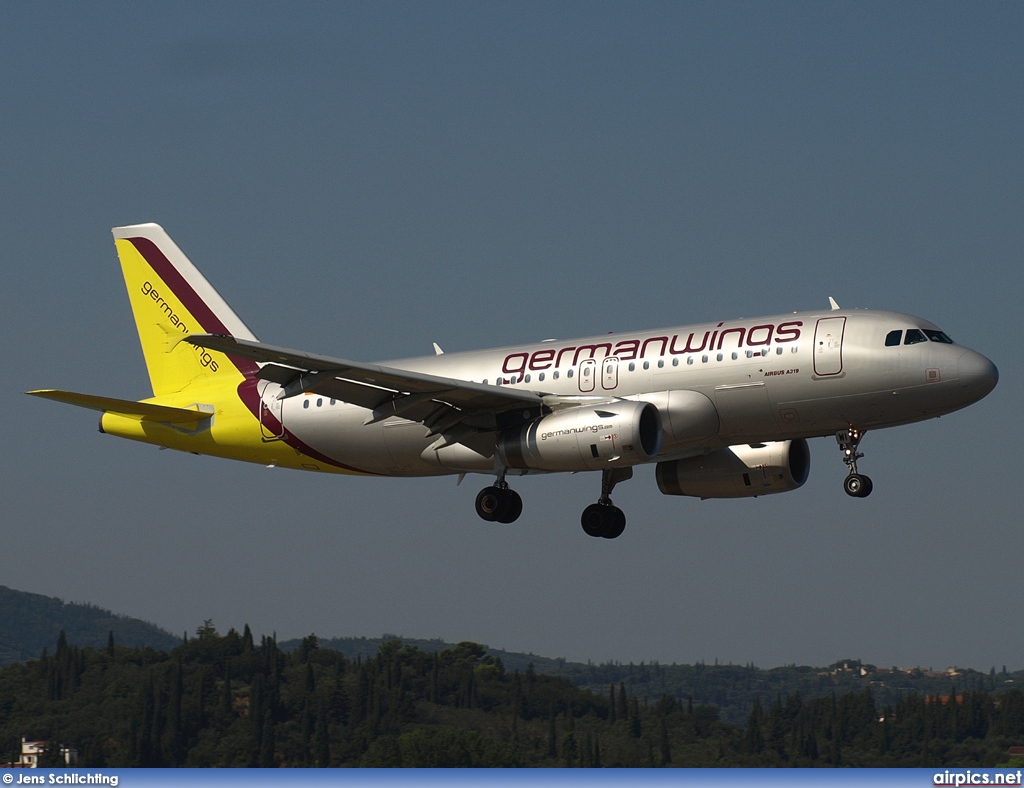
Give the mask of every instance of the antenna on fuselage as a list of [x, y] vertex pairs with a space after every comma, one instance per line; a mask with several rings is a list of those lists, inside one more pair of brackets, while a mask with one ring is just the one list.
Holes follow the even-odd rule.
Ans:
[[829, 301], [833, 312], [842, 308], [839, 305], [832, 296], [829, 296]]

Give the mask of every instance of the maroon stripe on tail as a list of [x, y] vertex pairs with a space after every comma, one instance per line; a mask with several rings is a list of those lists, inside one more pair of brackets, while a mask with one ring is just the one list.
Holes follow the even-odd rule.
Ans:
[[[155, 243], [144, 237], [128, 238], [161, 279], [169, 286], [191, 315], [197, 319], [204, 332], [211, 334], [232, 335], [229, 330], [166, 257]], [[259, 421], [261, 402], [257, 390], [255, 376], [260, 366], [253, 360], [225, 354], [246, 379], [238, 386], [238, 397], [255, 418]], [[283, 438], [287, 444], [313, 459], [344, 470], [371, 475], [377, 475], [345, 464], [325, 455], [290, 433], [285, 428]]]
[[[154, 242], [145, 237], [133, 237], [128, 239], [136, 248], [157, 274], [172, 290], [192, 316], [198, 320], [203, 331], [210, 334], [231, 335], [229, 330], [166, 257]], [[255, 375], [259, 368], [255, 361], [228, 355], [229, 358], [242, 375], [249, 377]]]

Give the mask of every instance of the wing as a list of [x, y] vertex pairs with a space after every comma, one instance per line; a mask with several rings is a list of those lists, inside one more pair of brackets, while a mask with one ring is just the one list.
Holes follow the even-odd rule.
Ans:
[[188, 336], [183, 340], [194, 345], [263, 363], [257, 377], [281, 384], [284, 398], [311, 391], [374, 411], [366, 423], [373, 423], [394, 416], [423, 423], [431, 434], [491, 431], [535, 418], [547, 410], [541, 396], [536, 393], [447, 378], [395, 368], [340, 359], [280, 348], [234, 337], [208, 334]]

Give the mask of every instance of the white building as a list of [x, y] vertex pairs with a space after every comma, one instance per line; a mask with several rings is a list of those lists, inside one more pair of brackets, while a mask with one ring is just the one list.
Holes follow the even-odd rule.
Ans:
[[[40, 758], [52, 742], [46, 741], [30, 741], [22, 737], [21, 759], [14, 765], [24, 768], [38, 768]], [[60, 750], [65, 766], [71, 766], [77, 764], [78, 758], [78, 753], [77, 749], [65, 747], [61, 745]]]

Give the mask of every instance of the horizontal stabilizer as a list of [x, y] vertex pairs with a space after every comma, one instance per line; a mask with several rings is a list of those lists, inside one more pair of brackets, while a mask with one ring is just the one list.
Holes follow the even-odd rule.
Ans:
[[170, 424], [186, 424], [197, 425], [201, 420], [210, 418], [211, 414], [195, 410], [118, 399], [58, 390], [36, 390], [25, 393], [32, 395], [101, 412], [140, 418], [144, 420]]

